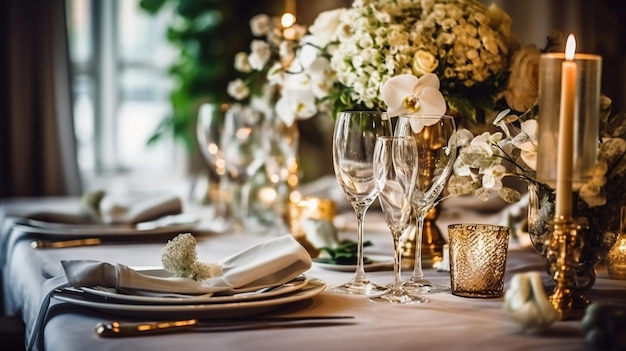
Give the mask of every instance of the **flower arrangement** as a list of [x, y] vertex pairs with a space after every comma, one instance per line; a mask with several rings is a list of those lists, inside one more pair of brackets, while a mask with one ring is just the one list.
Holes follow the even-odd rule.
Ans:
[[283, 28], [278, 17], [271, 17], [265, 14], [259, 14], [251, 19], [250, 24], [252, 33], [256, 38], [251, 42], [250, 53], [240, 52], [235, 56], [234, 68], [243, 74], [245, 78], [236, 78], [228, 84], [227, 93], [236, 100], [241, 101], [249, 99], [255, 109], [262, 111], [272, 108], [276, 110], [278, 117], [290, 127], [296, 119], [305, 119], [313, 117], [318, 111], [315, 86], [324, 80], [323, 74], [317, 74], [320, 70], [320, 63], [304, 60], [307, 55], [305, 48], [307, 27], [296, 24]]
[[331, 90], [328, 98], [334, 110], [352, 108], [385, 109], [380, 88], [389, 78], [401, 74], [412, 74], [418, 77], [431, 73], [438, 76], [449, 111], [474, 124], [485, 123], [507, 84], [509, 63], [513, 52], [520, 45], [511, 33], [509, 16], [494, 5], [487, 7], [475, 0], [410, 0], [400, 1], [386, 0], [380, 1], [356, 0], [351, 8], [335, 11], [336, 31], [328, 51], [332, 70], [336, 73], [336, 81]]
[[[485, 6], [477, 0], [355, 0], [350, 8], [340, 8], [320, 13], [309, 28], [297, 27], [290, 38], [286, 38], [277, 20], [261, 14], [251, 20], [254, 35], [266, 36], [265, 42], [253, 41], [250, 54], [241, 53], [236, 56], [236, 68], [249, 77], [231, 82], [228, 89], [230, 95], [240, 100], [248, 97], [256, 79], [261, 76], [262, 86], [272, 86], [276, 95], [276, 111], [287, 120], [310, 117], [320, 112], [335, 115], [338, 111], [351, 109], [374, 110], [386, 110], [381, 88], [388, 79], [401, 74], [411, 74], [418, 77], [433, 73], [440, 79], [440, 89], [446, 101], [448, 110], [470, 124], [485, 124], [495, 116], [499, 102], [505, 99], [520, 100], [516, 85], [506, 94], [510, 63], [519, 45], [510, 28], [511, 19], [495, 5]], [[515, 107], [529, 108], [516, 102]]]

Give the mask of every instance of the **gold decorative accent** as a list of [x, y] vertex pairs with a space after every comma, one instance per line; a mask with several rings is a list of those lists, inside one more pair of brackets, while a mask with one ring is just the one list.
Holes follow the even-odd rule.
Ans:
[[585, 309], [590, 302], [576, 288], [576, 267], [579, 263], [583, 245], [583, 240], [577, 235], [581, 228], [578, 222], [572, 218], [564, 218], [563, 216], [554, 218], [551, 235], [545, 244], [546, 248], [546, 255], [549, 266], [549, 272], [552, 272], [552, 278], [556, 283], [556, 287], [549, 297], [549, 300], [558, 313], [561, 320], [581, 319], [584, 315]]

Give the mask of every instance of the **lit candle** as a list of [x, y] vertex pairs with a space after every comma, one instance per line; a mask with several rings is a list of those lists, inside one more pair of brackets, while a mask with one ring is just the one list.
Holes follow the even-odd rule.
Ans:
[[565, 60], [562, 64], [561, 91], [559, 125], [557, 169], [556, 190], [556, 205], [555, 217], [559, 217], [572, 218], [572, 196], [573, 190], [572, 186], [573, 164], [574, 123], [576, 99], [577, 64], [574, 60], [576, 45], [574, 36], [570, 34], [567, 40], [565, 54]]

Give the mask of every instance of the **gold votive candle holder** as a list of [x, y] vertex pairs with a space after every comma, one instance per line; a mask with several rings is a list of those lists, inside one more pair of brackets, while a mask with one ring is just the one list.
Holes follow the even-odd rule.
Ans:
[[493, 298], [502, 296], [504, 287], [504, 279], [509, 240], [511, 231], [509, 227], [487, 224], [453, 224], [448, 226], [451, 290], [454, 295], [465, 297]]
[[326, 198], [310, 196], [306, 196], [298, 201], [290, 201], [287, 206], [287, 222], [292, 235], [297, 238], [306, 236], [302, 226], [302, 222], [307, 219], [326, 220], [332, 223], [336, 212], [336, 205], [333, 200]]
[[606, 258], [606, 263], [609, 279], [615, 279], [626, 280], [626, 205], [621, 208], [621, 217], [618, 237], [615, 243], [610, 250]]

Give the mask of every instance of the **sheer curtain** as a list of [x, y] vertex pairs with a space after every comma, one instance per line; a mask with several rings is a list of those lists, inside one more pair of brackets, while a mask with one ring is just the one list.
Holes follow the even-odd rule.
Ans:
[[2, 46], [0, 64], [2, 71], [0, 82], [0, 197], [79, 195], [82, 191], [76, 156], [73, 122], [65, 7], [64, 0], [3, 0], [0, 5], [0, 45]]

